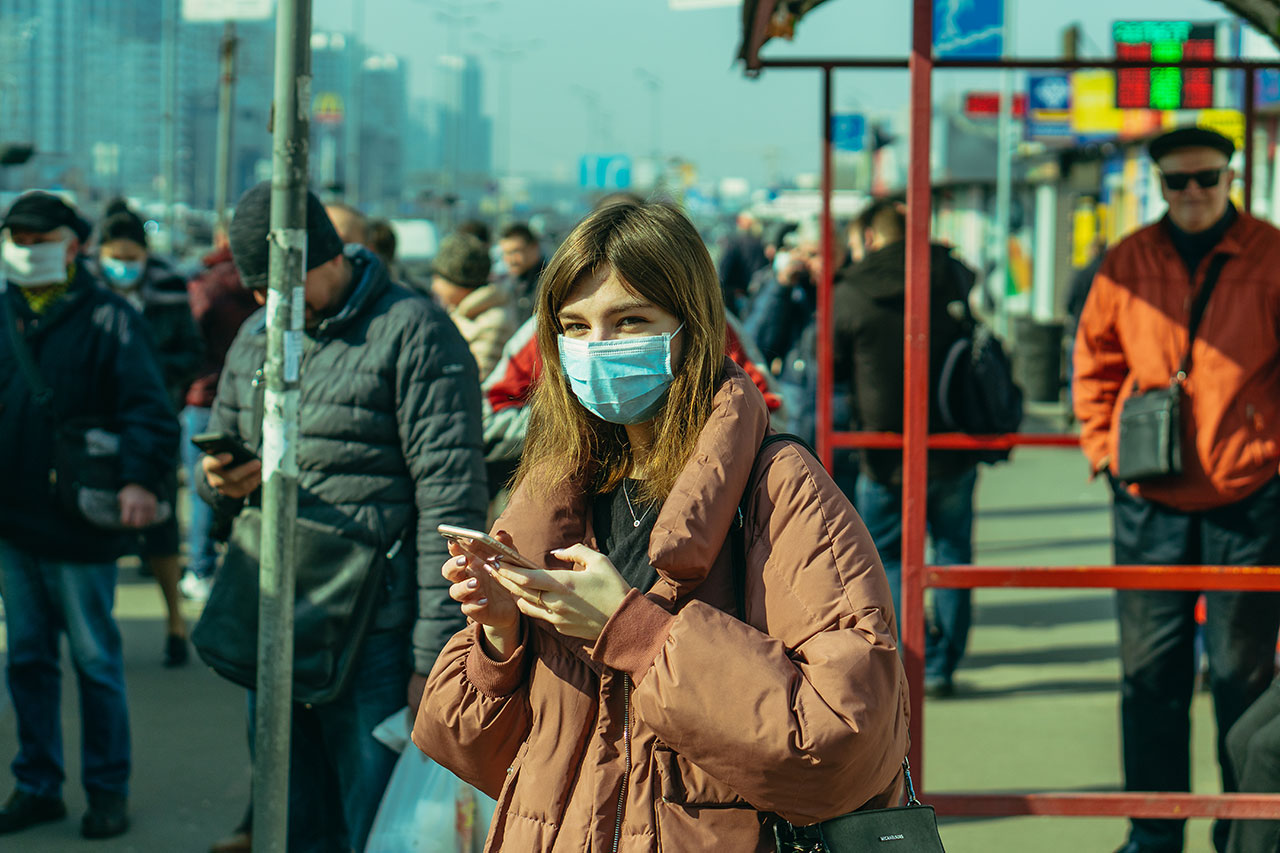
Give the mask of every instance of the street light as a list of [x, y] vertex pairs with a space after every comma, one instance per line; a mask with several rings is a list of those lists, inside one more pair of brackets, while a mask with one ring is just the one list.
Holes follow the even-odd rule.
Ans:
[[541, 39], [518, 40], [514, 39], [500, 39], [476, 33], [475, 38], [495, 55], [501, 65], [501, 73], [499, 83], [499, 104], [498, 109], [502, 116], [503, 130], [500, 139], [502, 143], [500, 153], [498, 171], [500, 175], [510, 173], [510, 152], [513, 124], [510, 99], [510, 77], [512, 64], [541, 43]]
[[651, 156], [656, 166], [661, 157], [660, 114], [660, 98], [664, 83], [660, 77], [647, 69], [637, 67], [636, 74], [650, 91], [651, 99]]

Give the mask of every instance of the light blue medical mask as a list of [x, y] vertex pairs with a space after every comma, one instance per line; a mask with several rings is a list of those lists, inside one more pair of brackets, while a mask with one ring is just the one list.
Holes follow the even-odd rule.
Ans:
[[674, 333], [599, 341], [585, 341], [559, 336], [558, 345], [562, 367], [573, 392], [585, 408], [603, 420], [622, 425], [642, 423], [652, 419], [661, 407], [666, 393], [674, 381], [671, 341], [683, 328], [683, 323]]
[[100, 263], [103, 274], [111, 286], [119, 288], [130, 288], [136, 286], [141, 278], [145, 262], [140, 260], [128, 261], [112, 258], [102, 258]]

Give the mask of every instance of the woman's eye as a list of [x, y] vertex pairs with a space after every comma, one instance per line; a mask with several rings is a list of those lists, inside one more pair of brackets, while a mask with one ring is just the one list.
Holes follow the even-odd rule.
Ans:
[[647, 322], [643, 317], [626, 317], [619, 321], [619, 325], [624, 328], [629, 327], [635, 327], [643, 324]]
[[586, 324], [576, 323], [568, 323], [564, 325], [564, 334], [569, 335], [581, 334], [588, 331]]

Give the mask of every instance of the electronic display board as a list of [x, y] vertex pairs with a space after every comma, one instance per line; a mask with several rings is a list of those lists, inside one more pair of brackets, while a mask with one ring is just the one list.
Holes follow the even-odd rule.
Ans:
[[[1208, 68], [1134, 68], [1117, 70], [1116, 107], [1123, 109], [1205, 109], [1213, 107], [1214, 94], [1213, 70]], [[1211, 22], [1161, 21], [1117, 21], [1112, 24], [1116, 58], [1168, 62], [1177, 62], [1193, 59], [1213, 59], [1215, 54], [1216, 24]]]

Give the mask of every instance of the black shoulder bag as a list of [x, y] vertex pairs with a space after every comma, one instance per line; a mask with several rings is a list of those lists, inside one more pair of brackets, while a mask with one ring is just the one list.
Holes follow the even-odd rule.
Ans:
[[1209, 299], [1229, 255], [1217, 254], [1211, 261], [1192, 307], [1189, 321], [1187, 350], [1168, 386], [1140, 392], [1135, 379], [1133, 392], [1120, 411], [1114, 475], [1117, 479], [1127, 482], [1140, 482], [1180, 475], [1183, 470], [1182, 429], [1181, 409], [1183, 392], [1182, 386], [1192, 366], [1192, 351], [1195, 338]]
[[[882, 849], [882, 844], [893, 843], [891, 849], [900, 853], [945, 853], [937, 827], [936, 815], [933, 807], [922, 804], [916, 797], [906, 757], [902, 763], [907, 797], [906, 806], [855, 811], [811, 826], [799, 827], [776, 816], [772, 819], [778, 853], [856, 853]], [[766, 436], [759, 447], [748, 484], [739, 504], [737, 519], [738, 530], [732, 533], [733, 581], [738, 617], [745, 618], [746, 533], [745, 528], [746, 510], [760, 457], [770, 445], [781, 442], [791, 442], [801, 445], [817, 459], [816, 454], [803, 439], [791, 434], [780, 433]]]
[[[96, 528], [120, 532], [138, 530], [123, 524], [118, 495], [123, 486], [119, 435], [110, 419], [92, 417], [60, 418], [54, 405], [54, 393], [44, 380], [13, 314], [7, 287], [0, 289], [0, 305], [15, 357], [36, 404], [45, 411], [52, 423], [54, 452], [49, 479], [56, 505], [67, 514]], [[152, 525], [168, 521], [174, 511], [169, 496], [157, 495], [156, 513]]]

